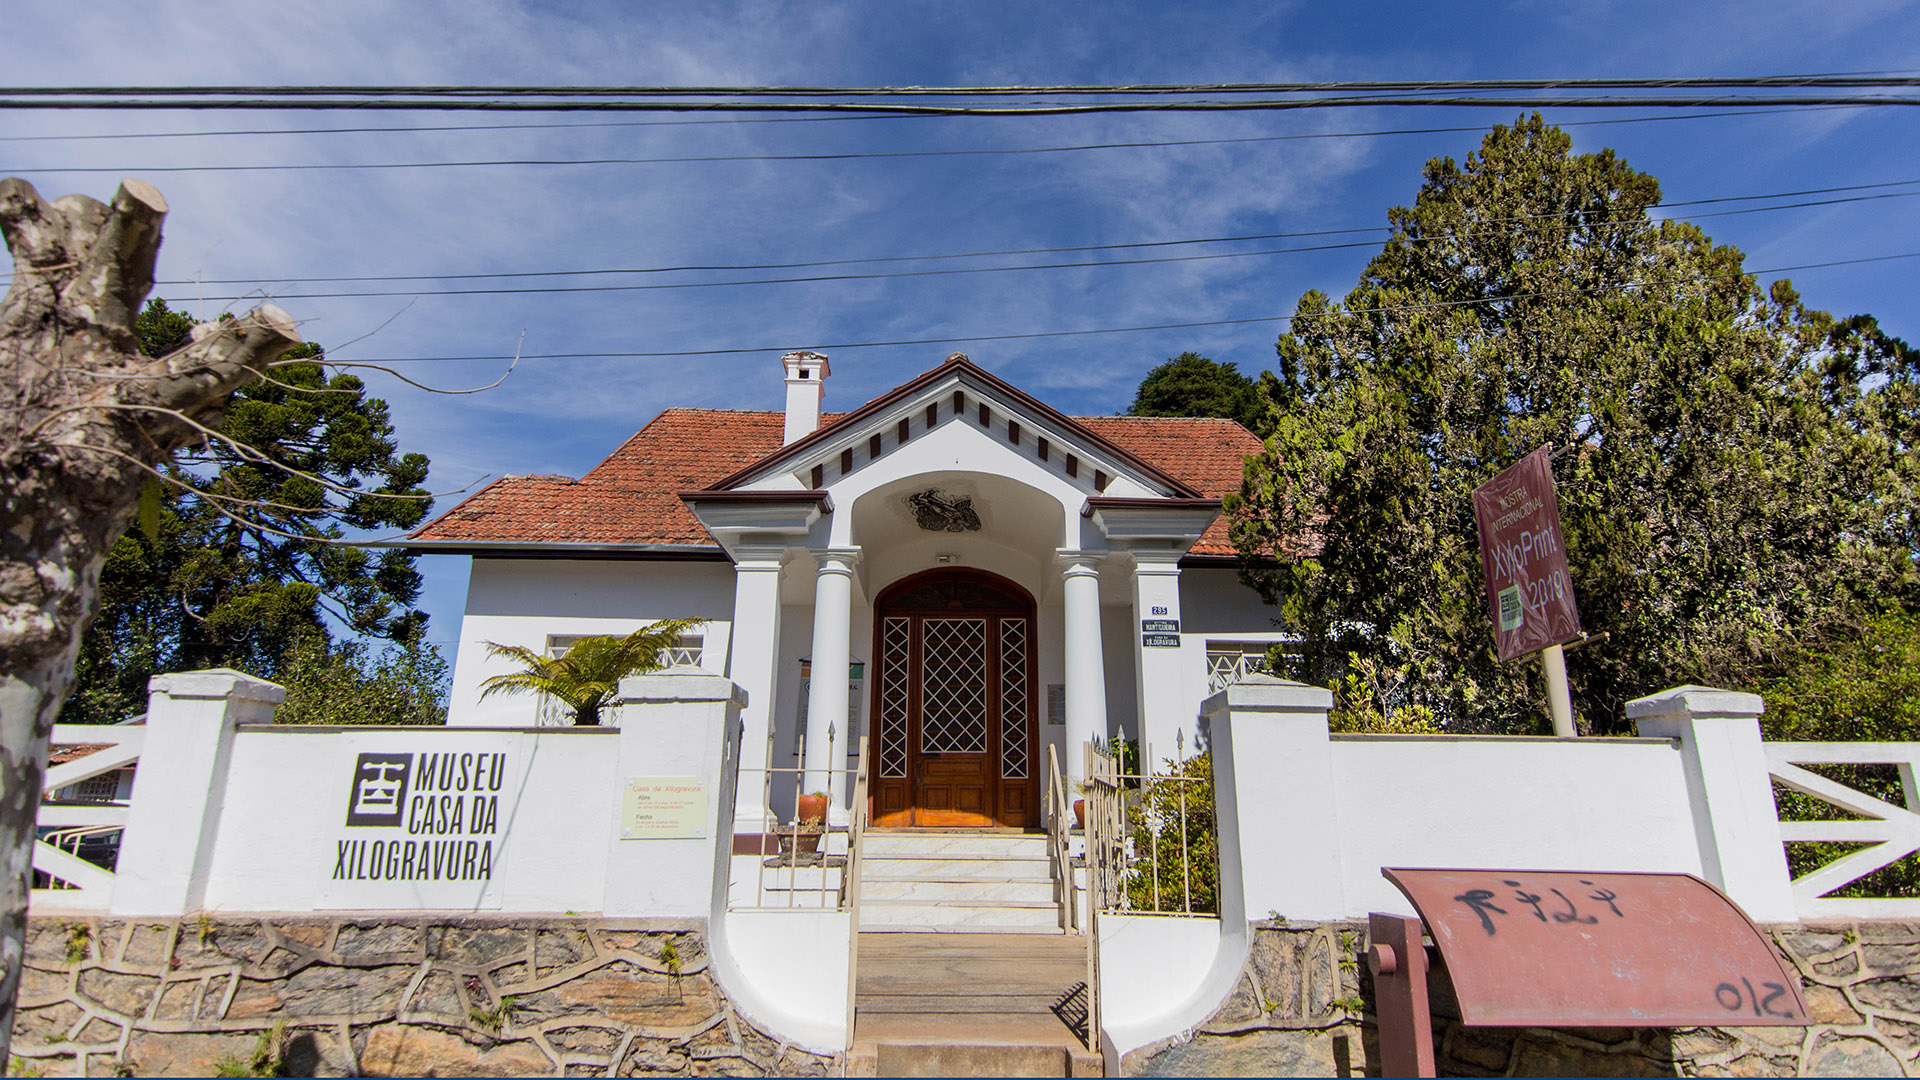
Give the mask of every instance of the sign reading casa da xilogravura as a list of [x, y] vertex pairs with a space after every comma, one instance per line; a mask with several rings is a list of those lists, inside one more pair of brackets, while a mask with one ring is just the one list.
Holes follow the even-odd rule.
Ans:
[[322, 890], [325, 906], [345, 908], [398, 907], [498, 907], [503, 825], [511, 818], [519, 785], [511, 741], [497, 737], [463, 739], [441, 735], [420, 741], [433, 749], [394, 749], [395, 739], [351, 740], [342, 758], [342, 801], [328, 812], [337, 825], [326, 851], [331, 865]]

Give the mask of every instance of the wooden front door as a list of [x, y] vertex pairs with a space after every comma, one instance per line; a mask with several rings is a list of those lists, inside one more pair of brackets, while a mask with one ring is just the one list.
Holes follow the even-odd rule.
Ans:
[[909, 578], [883, 593], [877, 606], [876, 655], [879, 659], [873, 706], [876, 736], [869, 765], [875, 825], [1026, 827], [1037, 823], [1037, 771], [1031, 767], [1035, 742], [1033, 604], [1024, 590], [1002, 578], [976, 571], [938, 571]]

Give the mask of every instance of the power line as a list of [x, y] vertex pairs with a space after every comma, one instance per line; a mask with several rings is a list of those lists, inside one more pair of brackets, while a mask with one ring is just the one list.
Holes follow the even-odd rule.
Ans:
[[[1261, 143], [1409, 134], [1446, 133], [1484, 130], [1479, 126], [1349, 132], [1298, 133], [1283, 135], [1171, 140], [1148, 140], [1034, 147], [1002, 147], [901, 151], [857, 151], [793, 154], [751, 154], [581, 158], [566, 159], [534, 158], [446, 161], [242, 164], [238, 165], [11, 167], [0, 169], [16, 175], [60, 173], [92, 174], [341, 171], [489, 167], [559, 167], [752, 162], [817, 162], [874, 159], [895, 159], [1048, 154], [1108, 150]], [[1668, 118], [1649, 117], [1587, 123], [1643, 122]]]
[[[868, 116], [733, 117], [661, 120], [486, 124], [394, 125], [353, 127], [228, 129], [211, 131], [143, 132], [0, 136], [0, 143], [28, 142], [122, 141], [144, 139], [287, 135], [411, 133], [436, 132], [597, 129], [723, 125], [852, 122], [871, 120], [916, 119], [912, 117]], [[1472, 132], [1485, 131], [1484, 124], [1351, 132], [1319, 132], [1274, 136], [1139, 143], [1143, 146], [1275, 141]], [[1557, 126], [1595, 126], [1770, 115], [1774, 110], [1754, 109], [1654, 116], [1562, 121]]]
[[[897, 271], [813, 275], [735, 280], [646, 284], [525, 286], [477, 288], [366, 290], [339, 292], [287, 292], [270, 294], [275, 300], [411, 296], [538, 295], [580, 293], [608, 293], [892, 279], [1028, 271], [1144, 265], [1207, 261], [1376, 247], [1379, 240], [1188, 255]], [[1706, 218], [1880, 199], [1920, 196], [1920, 191], [1872, 195], [1699, 214], [1693, 218]], [[1465, 234], [1443, 233], [1405, 238], [1409, 241], [1423, 243], [1462, 238]], [[200, 297], [208, 303], [251, 299], [246, 295]], [[1629, 218], [1593, 222], [1597, 225], [1634, 225]], [[633, 271], [583, 271], [574, 273], [629, 273]], [[335, 280], [381, 280], [348, 278]]]
[[0, 87], [0, 94], [31, 96], [228, 96], [261, 95], [308, 96], [340, 95], [432, 97], [481, 95], [504, 97], [676, 97], [701, 96], [855, 97], [1089, 95], [1182, 95], [1203, 94], [1450, 91], [1494, 90], [1734, 88], [1743, 89], [1828, 87], [1920, 87], [1920, 76], [1889, 71], [1721, 77], [1694, 77], [1260, 82], [1159, 84], [1069, 84], [933, 86], [821, 86], [659, 85], [299, 85]]
[[[413, 362], [440, 362], [587, 359], [655, 359], [790, 352], [798, 348], [824, 350], [1056, 338], [1282, 322], [1291, 323], [1296, 316], [1269, 316], [1091, 329], [856, 342], [818, 343], [803, 345], [771, 345], [694, 350], [662, 351], [572, 352], [568, 353], [421, 357], [390, 357], [326, 362], [374, 364]], [[1351, 314], [1369, 314], [1399, 311], [1436, 310], [1517, 300], [1593, 294], [1666, 285], [1677, 285], [1795, 271], [1920, 258], [1920, 251], [1670, 279], [1662, 279], [1583, 288], [1547, 290], [1462, 300], [1342, 309]]]
[[[1395, 232], [1392, 225], [1083, 245], [770, 263], [688, 264], [676, 266], [431, 274], [355, 275], [274, 278], [166, 279], [158, 285], [210, 285], [485, 280], [516, 278], [563, 277], [796, 269], [1025, 255], [1149, 249], [1207, 244]], [[1920, 184], [1920, 178], [1745, 195], [1723, 196], [1655, 203], [1650, 210], [1863, 191]], [[1689, 220], [1915, 196], [1920, 192], [1892, 192], [1690, 215]], [[1195, 256], [1186, 261], [1372, 246], [1374, 240], [1360, 243]], [[333, 298], [350, 296], [474, 294], [490, 290], [443, 291], [404, 291], [319, 294], [289, 294], [284, 298]], [[1581, 216], [1580, 211], [1481, 219], [1481, 227]], [[1068, 264], [975, 268], [971, 272], [1111, 265], [1115, 263], [1081, 262]], [[704, 286], [782, 283], [789, 280], [832, 280], [807, 278], [699, 283]], [[1424, 242], [1470, 235], [1466, 233], [1427, 234], [1407, 239]], [[1594, 225], [1638, 223], [1638, 217], [1589, 221]], [[1182, 259], [1143, 259], [1117, 263], [1125, 265]], [[244, 297], [207, 297], [211, 300], [236, 300]], [[547, 291], [602, 291], [592, 288]]]
[[1368, 107], [1456, 107], [1518, 109], [1563, 108], [1720, 108], [1743, 105], [1772, 109], [1821, 106], [1873, 107], [1920, 104], [1920, 95], [1767, 95], [1732, 94], [1643, 97], [1624, 95], [1581, 97], [1536, 96], [1500, 97], [1394, 95], [1210, 101], [1181, 99], [1074, 104], [1046, 101], [1009, 106], [931, 105], [847, 101], [619, 99], [551, 100], [426, 97], [412, 99], [279, 97], [275, 98], [46, 98], [20, 97], [0, 98], [0, 110], [262, 110], [488, 112], [716, 112], [955, 116], [1044, 116], [1155, 112], [1261, 112]]

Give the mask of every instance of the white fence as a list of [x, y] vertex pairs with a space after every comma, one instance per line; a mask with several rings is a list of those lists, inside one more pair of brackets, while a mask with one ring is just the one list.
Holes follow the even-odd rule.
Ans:
[[[795, 784], [740, 768], [739, 689], [718, 676], [665, 672], [623, 682], [619, 728], [326, 728], [272, 724], [280, 689], [231, 671], [156, 677], [146, 726], [57, 729], [56, 742], [89, 744], [49, 770], [33, 863], [47, 888], [34, 890], [34, 909], [160, 916], [194, 912], [479, 911], [699, 918], [710, 926], [717, 972], [746, 1012], [804, 1046], [842, 1047], [858, 882], [822, 856], [816, 882], [798, 860], [738, 851], [793, 823], [764, 804], [793, 798]], [[1411, 908], [1380, 876], [1387, 866], [1693, 872], [1721, 888], [1759, 922], [1920, 917], [1920, 898], [1838, 895], [1920, 850], [1920, 744], [1764, 744], [1757, 696], [1686, 687], [1630, 703], [1640, 739], [1331, 736], [1328, 691], [1257, 674], [1208, 698], [1206, 724], [1218, 852], [1218, 920], [1141, 915], [1142, 905], [1096, 904], [1101, 1021], [1109, 1050], [1121, 1052], [1204, 1019], [1239, 977], [1253, 919], [1340, 920]], [[1124, 845], [1116, 819], [1129, 796], [1125, 778], [1107, 770], [1105, 832], [1138, 867], [1139, 837]], [[1790, 879], [1787, 844], [1825, 845], [1799, 879]], [[130, 798], [87, 781], [135, 767]], [[98, 841], [117, 830], [123, 836], [111, 868]], [[1179, 786], [1163, 823], [1180, 822]], [[767, 902], [769, 869], [786, 894]], [[829, 850], [858, 832], [827, 831]], [[831, 785], [844, 814], [848, 785]]]
[[[1920, 743], [1768, 743], [1765, 748], [1768, 771], [1777, 784], [1815, 800], [1814, 809], [1851, 817], [1814, 820], [1779, 818], [1779, 831], [1785, 843], [1871, 844], [1819, 865], [1793, 881], [1794, 903], [1803, 916], [1810, 918], [1911, 918], [1920, 913], [1920, 899], [1865, 896], [1827, 896], [1920, 851], [1920, 788], [1916, 787], [1916, 766], [1920, 766]], [[1899, 805], [1806, 768], [1807, 766], [1887, 766], [1901, 799]], [[1920, 884], [1920, 873], [1908, 879]]]
[[[51, 766], [45, 775], [32, 861], [37, 878], [45, 875], [45, 886], [35, 890], [36, 896], [57, 894], [57, 904], [71, 909], [104, 911], [110, 906], [115, 880], [114, 862], [127, 821], [127, 801], [119, 795], [124, 785], [114, 781], [109, 788], [88, 792], [88, 781], [116, 780], [119, 773], [137, 764], [146, 733], [145, 726], [56, 725], [52, 737], [53, 744], [82, 751], [70, 759]], [[60, 796], [86, 794], [82, 799]]]

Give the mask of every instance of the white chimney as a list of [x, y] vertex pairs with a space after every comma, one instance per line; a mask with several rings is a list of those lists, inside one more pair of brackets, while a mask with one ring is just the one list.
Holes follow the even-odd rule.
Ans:
[[789, 444], [813, 432], [820, 426], [823, 391], [823, 380], [829, 375], [828, 358], [825, 354], [804, 351], [786, 354], [782, 358], [786, 387], [785, 423], [783, 444]]

